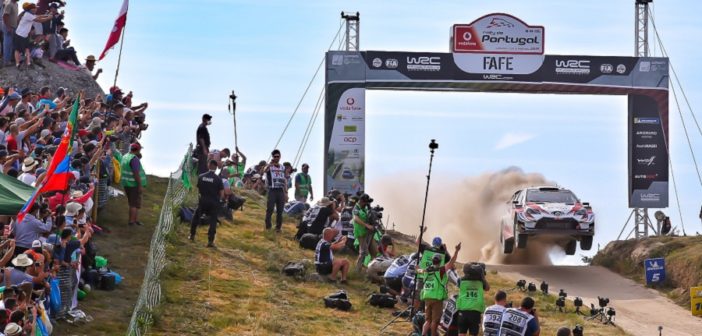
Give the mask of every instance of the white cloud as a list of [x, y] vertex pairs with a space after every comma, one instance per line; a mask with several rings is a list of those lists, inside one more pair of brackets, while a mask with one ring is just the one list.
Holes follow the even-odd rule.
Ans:
[[501, 150], [520, 144], [524, 143], [531, 140], [537, 136], [535, 134], [521, 133], [505, 133], [495, 145], [495, 150]]

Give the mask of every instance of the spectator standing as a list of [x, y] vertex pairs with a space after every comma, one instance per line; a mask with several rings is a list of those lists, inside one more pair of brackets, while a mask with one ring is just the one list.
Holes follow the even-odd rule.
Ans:
[[455, 248], [454, 254], [450, 261], [445, 266], [440, 266], [443, 261], [441, 255], [435, 255], [432, 259], [432, 265], [425, 269], [418, 270], [425, 274], [424, 282], [421, 294], [421, 298], [425, 303], [425, 312], [426, 320], [423, 327], [422, 336], [433, 335], [438, 335], [438, 327], [443, 308], [443, 302], [448, 296], [447, 283], [448, 285], [448, 278], [447, 270], [452, 269], [461, 246], [460, 242]]
[[500, 331], [501, 335], [506, 335], [539, 336], [540, 334], [540, 328], [537, 314], [534, 308], [535, 302], [531, 297], [525, 297], [521, 302], [520, 308], [508, 308], [504, 311], [501, 322]]
[[24, 159], [23, 164], [21, 169], [23, 173], [18, 176], [18, 180], [28, 185], [32, 186], [36, 180], [36, 176], [35, 172], [40, 163], [36, 160], [30, 156]]
[[214, 241], [216, 233], [217, 218], [221, 205], [220, 201], [224, 200], [224, 186], [221, 178], [215, 173], [218, 165], [216, 160], [210, 160], [208, 164], [209, 171], [199, 175], [197, 185], [199, 196], [198, 206], [192, 218], [189, 239], [194, 242], [197, 227], [200, 223], [200, 219], [203, 214], [207, 215], [209, 224], [208, 237], [208, 242], [207, 247], [215, 248]]
[[11, 64], [12, 58], [14, 51], [13, 41], [14, 37], [14, 33], [17, 27], [18, 21], [18, 0], [10, 0], [5, 2], [2, 14], [3, 28], [3, 60], [6, 66], [7, 65]]
[[333, 251], [337, 251], [345, 247], [347, 237], [344, 236], [336, 242], [332, 243], [332, 239], [337, 235], [338, 231], [331, 228], [327, 228], [323, 230], [322, 238], [318, 243], [315, 250], [315, 266], [318, 274], [320, 275], [327, 276], [328, 280], [336, 283], [338, 273], [341, 272], [341, 283], [344, 284], [347, 282], [347, 277], [350, 265], [350, 262], [344, 258], [334, 258]]
[[299, 202], [306, 203], [309, 195], [309, 200], [312, 201], [313, 199], [312, 183], [311, 178], [309, 174], [309, 165], [306, 163], [304, 163], [301, 168], [301, 172], [296, 174], [295, 179], [295, 199]]
[[142, 223], [138, 221], [138, 211], [141, 207], [143, 189], [147, 184], [146, 174], [140, 161], [141, 157], [141, 147], [137, 142], [130, 145], [130, 152], [123, 156], [121, 162], [121, 181], [128, 199], [129, 209], [129, 225], [142, 225]]
[[52, 15], [42, 15], [38, 16], [36, 15], [37, 7], [34, 3], [24, 3], [22, 7], [24, 11], [20, 16], [13, 38], [15, 65], [18, 69], [20, 66], [21, 54], [24, 53], [25, 59], [25, 64], [30, 67], [31, 63], [31, 58], [30, 51], [31, 43], [29, 37], [30, 32], [35, 22], [42, 23], [52, 19]]
[[285, 171], [284, 166], [280, 164], [281, 154], [279, 150], [276, 149], [271, 152], [272, 157], [271, 162], [264, 168], [264, 172], [266, 175], [266, 183], [268, 188], [267, 197], [267, 204], [265, 222], [266, 230], [270, 230], [272, 225], [271, 221], [274, 207], [276, 211], [276, 232], [280, 232], [282, 228], [283, 214], [284, 205], [287, 200], [287, 181], [285, 177]]
[[480, 268], [476, 270], [474, 264], [467, 263], [463, 267], [464, 276], [458, 281], [459, 292], [456, 302], [456, 308], [458, 312], [458, 322], [459, 336], [464, 336], [467, 334], [471, 336], [478, 336], [481, 324], [481, 316], [485, 308], [484, 295], [484, 291], [488, 291], [490, 287], [485, 277], [484, 270]]
[[45, 222], [41, 221], [39, 213], [42, 207], [37, 203], [35, 203], [20, 224], [13, 223], [12, 230], [14, 233], [16, 246], [15, 251], [16, 255], [24, 252], [32, 248], [32, 244], [34, 240], [38, 240], [43, 234], [49, 233], [52, 227], [52, 222], [50, 221]]
[[501, 320], [504, 312], [507, 306], [507, 293], [501, 290], [494, 295], [495, 304], [486, 308], [484, 313], [483, 328], [483, 336], [499, 336]]
[[209, 149], [211, 144], [210, 139], [210, 135], [207, 126], [212, 125], [212, 116], [208, 114], [204, 114], [202, 117], [202, 122], [198, 127], [196, 133], [196, 138], [195, 157], [198, 161], [198, 176], [207, 172], [208, 168], [207, 158], [209, 157]]
[[103, 70], [100, 68], [98, 68], [95, 74], [92, 73], [95, 68], [96, 60], [96, 59], [94, 55], [88, 55], [85, 60], [85, 64], [80, 66], [80, 69], [85, 73], [89, 75], [94, 79], [92, 80], [97, 80], [99, 76], [102, 72]]
[[363, 194], [359, 199], [359, 200], [354, 207], [353, 212], [353, 225], [354, 229], [353, 233], [355, 238], [359, 243], [359, 254], [355, 270], [360, 272], [366, 257], [371, 250], [375, 251], [373, 240], [374, 227], [368, 222], [368, 216], [369, 206], [372, 200], [368, 194]]

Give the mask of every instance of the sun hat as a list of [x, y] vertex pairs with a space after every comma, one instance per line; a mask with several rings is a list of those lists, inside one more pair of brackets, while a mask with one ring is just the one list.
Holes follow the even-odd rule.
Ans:
[[75, 216], [78, 214], [79, 210], [83, 207], [80, 203], [75, 202], [71, 202], [66, 205], [66, 210], [64, 214], [64, 216]]
[[327, 197], [323, 197], [318, 201], [317, 205], [321, 207], [326, 207], [331, 204], [332, 204], [332, 201]]
[[88, 55], [85, 60], [88, 61], [96, 61], [96, 59], [94, 55]]
[[29, 266], [33, 264], [33, 262], [29, 257], [27, 254], [21, 253], [22, 254], [18, 254], [12, 261], [12, 264], [18, 267], [25, 267]]
[[51, 135], [51, 131], [48, 129], [44, 129], [42, 130], [41, 130], [40, 134], [40, 138], [44, 138], [50, 135]]
[[22, 327], [17, 324], [17, 323], [12, 322], [8, 324], [7, 324], [4, 330], [4, 334], [7, 336], [20, 336], [23, 330]]
[[38, 161], [31, 157], [28, 157], [24, 159], [22, 167], [22, 171], [24, 172], [28, 172], [34, 169], [39, 163]]

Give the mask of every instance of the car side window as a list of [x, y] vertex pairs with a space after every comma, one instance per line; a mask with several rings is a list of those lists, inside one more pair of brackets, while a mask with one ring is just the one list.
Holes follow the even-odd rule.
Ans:
[[513, 203], [514, 201], [518, 201], [520, 197], [521, 193], [521, 190], [516, 192], [515, 193], [511, 199], [510, 203]]

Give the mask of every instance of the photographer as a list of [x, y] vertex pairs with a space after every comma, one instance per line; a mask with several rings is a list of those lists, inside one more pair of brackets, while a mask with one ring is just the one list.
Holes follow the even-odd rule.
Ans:
[[500, 290], [494, 295], [495, 304], [486, 308], [484, 313], [483, 328], [483, 332], [484, 336], [499, 336], [501, 320], [504, 312], [508, 305], [507, 300], [507, 296], [506, 292]]
[[501, 335], [540, 336], [540, 327], [535, 307], [534, 309], [535, 301], [530, 297], [526, 297], [521, 302], [520, 309], [509, 308], [504, 311], [500, 328]]
[[329, 281], [336, 282], [339, 271], [341, 272], [341, 283], [344, 284], [347, 282], [347, 276], [350, 265], [350, 262], [344, 258], [334, 258], [333, 251], [337, 251], [345, 247], [347, 237], [343, 237], [339, 240], [331, 244], [332, 239], [339, 233], [334, 229], [330, 228], [325, 228], [322, 237], [318, 243], [315, 250], [315, 264], [318, 275], [327, 275]]
[[454, 255], [446, 265], [441, 266], [443, 259], [441, 255], [434, 255], [431, 261], [433, 263], [428, 267], [417, 271], [424, 274], [424, 281], [421, 293], [421, 298], [425, 303], [425, 314], [426, 320], [423, 329], [422, 336], [428, 335], [430, 330], [430, 335], [438, 335], [437, 331], [443, 308], [443, 302], [448, 296], [447, 284], [449, 279], [447, 270], [452, 269], [461, 247], [461, 242], [455, 248]]
[[472, 336], [477, 336], [479, 332], [481, 323], [481, 315], [485, 308], [484, 295], [484, 291], [488, 291], [490, 287], [485, 277], [485, 264], [473, 263], [463, 265], [464, 276], [458, 281], [459, 293], [456, 302], [456, 308], [458, 312], [458, 320], [459, 336], [465, 336], [467, 332]]
[[566, 327], [562, 327], [557, 330], [556, 336], [572, 336], [572, 333], [570, 329]]
[[353, 220], [354, 231], [353, 233], [355, 238], [359, 243], [359, 253], [356, 266], [356, 271], [360, 272], [365, 259], [369, 252], [377, 250], [373, 240], [373, 234], [375, 230], [374, 226], [368, 222], [369, 217], [370, 205], [373, 201], [368, 194], [363, 194], [359, 199], [353, 210]]

